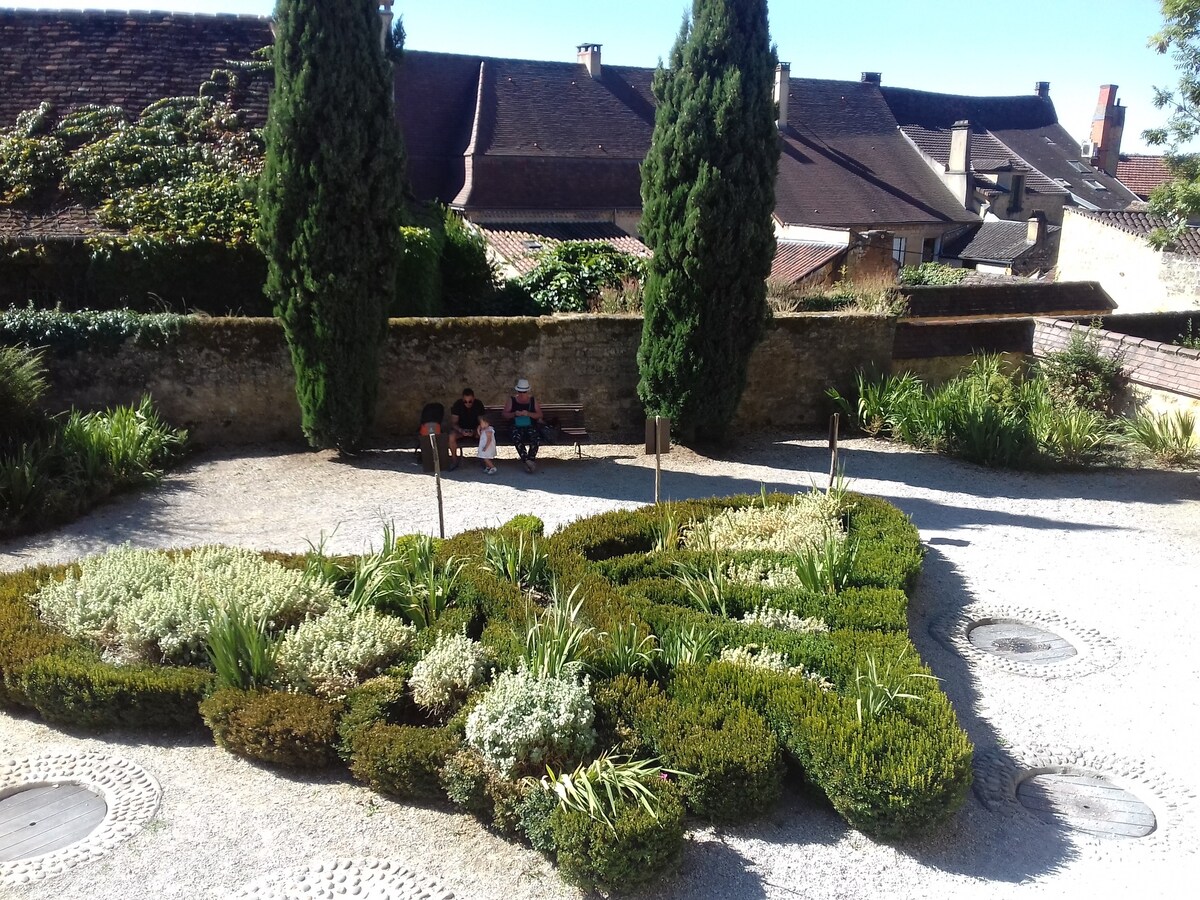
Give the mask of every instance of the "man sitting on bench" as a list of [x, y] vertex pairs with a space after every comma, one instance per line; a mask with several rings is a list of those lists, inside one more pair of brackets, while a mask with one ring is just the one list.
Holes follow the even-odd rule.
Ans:
[[512, 435], [515, 448], [527, 471], [532, 474], [538, 469], [535, 462], [540, 443], [540, 436], [535, 423], [542, 419], [543, 414], [531, 392], [530, 384], [526, 378], [519, 378], [513, 390], [514, 394], [507, 401], [503, 411], [504, 418], [513, 422]]
[[461, 398], [452, 405], [450, 412], [449, 450], [452, 460], [450, 470], [458, 469], [463, 454], [459, 443], [472, 444], [477, 442], [480, 416], [484, 414], [484, 404], [477, 400], [472, 389], [468, 387], [463, 389]]

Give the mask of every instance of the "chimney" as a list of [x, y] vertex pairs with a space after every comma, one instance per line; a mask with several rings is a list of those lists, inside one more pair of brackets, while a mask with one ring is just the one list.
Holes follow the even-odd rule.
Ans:
[[967, 210], [973, 211], [974, 197], [971, 169], [971, 126], [967, 120], [960, 120], [955, 122], [952, 128], [949, 158], [946, 171], [947, 175], [946, 182], [958, 202]]
[[790, 88], [790, 63], [780, 62], [776, 68], [775, 80], [773, 92], [773, 98], [777, 106], [777, 116], [776, 121], [777, 129], [781, 131], [786, 129], [788, 120], [788, 103]]
[[1046, 233], [1046, 223], [1045, 216], [1041, 211], [1031, 213], [1027, 223], [1027, 229], [1026, 240], [1032, 243], [1036, 246], [1041, 244], [1045, 237]]
[[1100, 86], [1099, 99], [1093, 119], [1090, 139], [1094, 147], [1092, 154], [1095, 166], [1110, 175], [1115, 175], [1118, 162], [1125, 119], [1125, 107], [1121, 106], [1116, 97], [1118, 86], [1113, 84]]
[[1045, 99], [1049, 98], [1050, 83], [1045, 81], [1039, 81], [1035, 83], [1035, 95], [1040, 98]]
[[392, 11], [394, 0], [379, 0], [381, 24], [381, 48], [386, 51], [394, 17]]
[[577, 45], [577, 61], [585, 66], [590, 77], [595, 80], [601, 80], [601, 45], [593, 43], [585, 43]]
[[881, 85], [881, 72], [861, 72], [861, 82], [870, 84]]

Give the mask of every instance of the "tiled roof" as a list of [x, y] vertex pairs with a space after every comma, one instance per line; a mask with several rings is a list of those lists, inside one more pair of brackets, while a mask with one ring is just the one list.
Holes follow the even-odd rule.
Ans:
[[847, 251], [846, 245], [833, 245], [817, 243], [780, 240], [777, 244], [776, 254], [773, 260], [769, 280], [787, 283], [794, 283], [814, 272]]
[[[1067, 190], [1041, 173], [1023, 164], [1019, 156], [988, 131], [971, 129], [971, 158], [972, 170], [978, 174], [1017, 169], [1027, 171], [1025, 186], [1030, 191], [1046, 194], [1066, 194]], [[900, 126], [902, 130], [925, 154], [946, 166], [949, 161], [951, 141], [951, 130], [946, 128], [928, 128], [913, 124]]]
[[627, 233], [611, 223], [565, 222], [544, 222], [540, 223], [480, 223], [478, 226], [489, 246], [523, 275], [535, 267], [537, 254], [565, 241], [603, 241], [622, 251], [641, 258], [648, 258], [651, 254], [648, 248], [636, 237]]
[[[1170, 225], [1165, 219], [1143, 211], [1099, 211], [1077, 210], [1078, 214], [1133, 235], [1146, 236], [1158, 228], [1166, 228]], [[1200, 256], [1200, 228], [1188, 227], [1172, 248], [1172, 252], [1190, 256]]]
[[[140, 12], [0, 10], [0, 127], [11, 124], [19, 113], [49, 100], [62, 111], [82, 104], [117, 105], [135, 115], [151, 103], [164, 97], [195, 95], [206, 80], [229, 60], [248, 60], [252, 52], [272, 42], [267, 18], [241, 15], [195, 15]], [[260, 122], [265, 120], [268, 88], [263, 77], [252, 81], [239, 102]]]
[[882, 86], [881, 90], [902, 129], [916, 126], [930, 130], [950, 131], [955, 121], [968, 120], [975, 131], [985, 131], [1008, 148], [1023, 162], [1052, 182], [1064, 181], [1076, 203], [1087, 208], [1123, 209], [1137, 197], [1115, 178], [1080, 161], [1080, 147], [1059, 124], [1052, 100], [1034, 95], [1006, 97], [973, 97]]
[[1171, 176], [1163, 156], [1140, 154], [1120, 154], [1116, 176], [1130, 190], [1143, 200], [1148, 199], [1151, 192], [1160, 185], [1170, 180]]
[[52, 210], [32, 211], [0, 205], [0, 239], [22, 238], [28, 240], [75, 239], [92, 235], [116, 232], [101, 225], [96, 217], [95, 211], [76, 205], [62, 207]]
[[[1034, 242], [1027, 240], [1027, 223], [1022, 221], [988, 221], [966, 235], [943, 247], [941, 256], [974, 261], [1011, 263], [1036, 247]], [[1060, 231], [1058, 226], [1048, 226], [1047, 233]]]

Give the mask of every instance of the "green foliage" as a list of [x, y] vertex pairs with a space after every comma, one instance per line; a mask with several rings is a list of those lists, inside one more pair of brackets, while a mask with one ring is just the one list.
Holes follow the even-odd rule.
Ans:
[[25, 436], [32, 425], [42, 419], [40, 405], [48, 387], [45, 368], [41, 352], [18, 347], [0, 346], [0, 420], [6, 424], [5, 440], [0, 441], [0, 448], [17, 438]]
[[207, 637], [209, 661], [216, 673], [218, 685], [223, 688], [233, 688], [245, 691], [269, 687], [274, 674], [280, 643], [268, 636], [265, 622], [250, 616], [243, 610], [236, 608], [216, 609]]
[[396, 287], [394, 299], [389, 309], [389, 314], [396, 317], [411, 316], [434, 316], [441, 312], [442, 300], [441, 259], [445, 242], [443, 232], [434, 229], [415, 226], [404, 226], [400, 228], [401, 240], [401, 253], [397, 262]]
[[873, 654], [867, 653], [865, 671], [856, 671], [855, 677], [856, 699], [856, 713], [860, 725], [868, 718], [878, 717], [894, 706], [899, 699], [921, 701], [920, 696], [903, 691], [904, 683], [910, 679], [924, 679], [938, 680], [933, 676], [917, 672], [900, 675], [893, 672], [893, 666], [902, 663], [906, 650], [893, 660], [889, 660], [881, 671]]
[[199, 724], [198, 704], [211, 685], [211, 675], [197, 670], [143, 666], [111, 666], [87, 652], [41, 655], [20, 669], [14, 680], [22, 703], [31, 707], [48, 722], [94, 730], [129, 728], [143, 731], [190, 730]]
[[552, 588], [550, 605], [537, 616], [531, 616], [526, 625], [524, 668], [537, 678], [565, 679], [577, 675], [589, 656], [589, 640], [595, 631], [581, 622], [582, 599], [575, 602], [578, 585], [564, 596], [556, 583]]
[[540, 307], [547, 312], [584, 312], [598, 305], [603, 289], [620, 289], [627, 280], [641, 285], [645, 277], [645, 262], [602, 241], [563, 241], [540, 253], [535, 268], [518, 280]]
[[664, 782], [658, 789], [657, 815], [653, 815], [637, 802], [625, 799], [616, 806], [612, 827], [580, 810], [558, 808], [551, 817], [552, 841], [557, 853], [558, 866], [564, 878], [585, 888], [612, 891], [635, 888], [661, 878], [677, 864], [682, 852], [684, 835], [683, 808], [678, 787], [673, 782]]
[[381, 348], [400, 249], [402, 148], [393, 113], [391, 68], [380, 47], [377, 8], [365, 0], [332, 4], [300, 0], [281, 0], [275, 11], [274, 84], [266, 133], [267, 154], [260, 191], [260, 243], [268, 262], [267, 291], [283, 323], [296, 373], [303, 431], [312, 446], [356, 452], [374, 415]]
[[343, 709], [342, 704], [307, 695], [274, 691], [264, 692], [224, 689], [216, 692], [201, 704], [200, 710], [218, 745], [240, 756], [286, 768], [301, 769], [318, 769], [332, 766], [339, 762], [336, 751], [338, 721]]
[[599, 674], [606, 677], [615, 677], [619, 675], [637, 675], [655, 671], [662, 653], [653, 634], [644, 634], [637, 623], [631, 622], [617, 627], [612, 633], [602, 636], [607, 639], [602, 642], [598, 652], [589, 665]]
[[608, 825], [616, 833], [614, 821], [619, 815], [621, 807], [629, 803], [636, 803], [655, 819], [660, 805], [658, 795], [654, 789], [655, 783], [668, 780], [671, 775], [684, 777], [688, 774], [665, 769], [651, 760], [625, 759], [604, 752], [588, 765], [578, 765], [573, 772], [556, 772], [550, 768], [540, 782], [541, 787], [554, 795], [563, 809], [581, 812]]
[[1182, 465], [1194, 462], [1200, 457], [1200, 435], [1197, 431], [1195, 415], [1188, 411], [1176, 410], [1170, 413], [1156, 414], [1142, 412], [1133, 419], [1125, 421], [1123, 435], [1126, 442], [1150, 454], [1160, 462], [1169, 465]]
[[744, 389], [749, 355], [764, 333], [768, 315], [765, 284], [774, 254], [774, 185], [779, 153], [772, 89], [776, 59], [769, 39], [766, 1], [695, 0], [665, 67], [655, 74], [656, 121], [650, 150], [642, 166], [643, 236], [654, 254], [649, 264], [644, 297], [645, 315], [639, 355], [639, 393], [648, 413], [668, 416], [681, 440], [718, 440], [724, 438]]
[[435, 644], [414, 667], [410, 682], [414, 700], [420, 706], [438, 715], [452, 713], [458, 709], [471, 691], [484, 681], [488, 667], [487, 653], [478, 642], [472, 641], [463, 634], [438, 635]]
[[898, 277], [899, 283], [906, 286], [929, 285], [954, 285], [963, 281], [969, 273], [968, 269], [957, 268], [938, 262], [924, 262], [917, 266], [905, 266], [900, 269]]
[[1200, 350], [1200, 330], [1194, 330], [1193, 321], [1190, 317], [1186, 323], [1185, 331], [1178, 336], [1173, 343], [1188, 349]]
[[1100, 336], [1093, 328], [1086, 332], [1074, 331], [1066, 349], [1046, 354], [1038, 363], [1038, 371], [1045, 380], [1052, 397], [1058, 407], [1076, 406], [1110, 416], [1115, 414], [1120, 404], [1119, 394], [1126, 381], [1123, 370], [1124, 356], [1119, 352], [1107, 354], [1102, 351]]
[[835, 595], [849, 586], [857, 555], [857, 542], [850, 540], [834, 529], [828, 529], [821, 544], [805, 548], [798, 556], [798, 563], [795, 570], [803, 587], [811, 592]]
[[416, 798], [433, 799], [441, 796], [440, 772], [450, 756], [459, 749], [460, 737], [449, 729], [375, 723], [357, 731], [350, 736], [347, 746], [352, 774], [375, 790], [390, 796], [402, 799]]
[[550, 586], [550, 577], [548, 557], [537, 537], [523, 530], [518, 530], [515, 534], [506, 531], [490, 534], [485, 538], [483, 557], [486, 568], [497, 576], [527, 590], [541, 590]]
[[494, 266], [488, 257], [486, 244], [481, 233], [466, 223], [459, 214], [447, 208], [443, 214], [444, 241], [440, 263], [440, 278], [442, 290], [442, 307], [447, 315], [476, 315], [485, 313], [497, 286], [498, 278]]
[[67, 357], [84, 350], [111, 354], [129, 340], [143, 346], [160, 348], [169, 346], [177, 335], [184, 317], [172, 314], [140, 314], [127, 310], [69, 312], [36, 309], [32, 305], [23, 308], [13, 307], [0, 311], [0, 344], [21, 344], [31, 347], [43, 347], [56, 356]]

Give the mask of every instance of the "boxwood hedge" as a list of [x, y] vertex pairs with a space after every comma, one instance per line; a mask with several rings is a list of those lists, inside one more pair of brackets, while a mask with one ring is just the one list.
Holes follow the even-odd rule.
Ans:
[[[584, 645], [606, 660], [590, 669], [598, 739], [596, 748], [641, 759], [654, 757], [689, 776], [654, 785], [660, 799], [657, 819], [632, 802], [619, 803], [611, 825], [560, 805], [537, 779], [506, 779], [463, 743], [464, 722], [487, 688], [476, 691], [450, 721], [434, 720], [414, 705], [407, 682], [412, 667], [442, 634], [462, 633], [483, 643], [500, 671], [521, 665], [529, 620], [549, 601], [502, 579], [482, 564], [487, 530], [465, 532], [436, 544], [436, 560], [465, 562], [448, 612], [419, 636], [402, 664], [335, 701], [280, 691], [215, 691], [211, 674], [199, 669], [113, 667], [93, 649], [42, 624], [27, 601], [39, 582], [65, 570], [42, 569], [0, 576], [0, 705], [31, 707], [53, 722], [90, 726], [188, 727], [201, 712], [220, 745], [254, 759], [300, 768], [346, 763], [355, 777], [390, 796], [428, 800], [444, 797], [505, 834], [523, 835], [539, 849], [556, 855], [565, 877], [606, 890], [633, 887], [675, 863], [682, 845], [684, 811], [703, 821], [726, 823], [755, 818], [776, 803], [786, 778], [799, 776], [821, 791], [851, 825], [873, 835], [903, 837], [935, 827], [956, 812], [970, 786], [972, 749], [945, 694], [921, 663], [907, 635], [907, 601], [920, 570], [922, 551], [915, 528], [892, 505], [852, 493], [843, 523], [858, 552], [846, 587], [832, 595], [765, 583], [726, 585], [726, 615], [711, 615], [689, 600], [675, 576], [678, 563], [703, 562], [707, 555], [681, 548], [654, 549], [667, 514], [677, 523], [708, 518], [726, 509], [791, 502], [787, 495], [700, 500], [593, 515], [546, 537], [536, 517], [520, 517], [496, 530], [538, 541], [560, 588], [578, 586], [579, 624], [594, 629]], [[708, 635], [709, 656], [671, 667], [654, 651], [622, 671], [615, 635], [633, 630], [653, 647], [676, 630]], [[918, 700], [899, 699], [860, 713], [872, 667]], [[819, 623], [815, 629], [788, 631], [741, 619], [764, 606]], [[722, 563], [787, 565], [789, 558], [778, 553], [738, 553], [722, 557]]]

